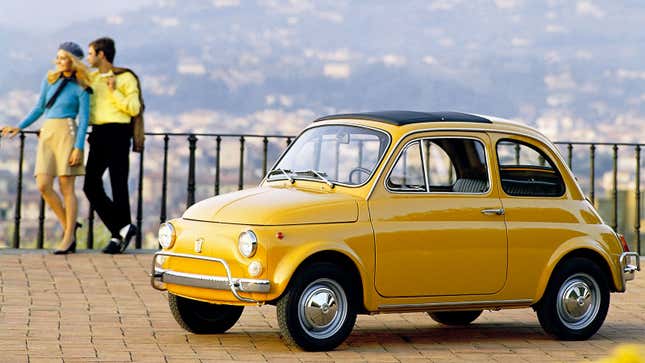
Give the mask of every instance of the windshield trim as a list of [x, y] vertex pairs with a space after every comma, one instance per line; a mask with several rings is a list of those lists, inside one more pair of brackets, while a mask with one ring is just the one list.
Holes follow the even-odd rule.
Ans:
[[[269, 180], [268, 177], [269, 173], [274, 170], [298, 139], [306, 132], [312, 129], [320, 127], [337, 126], [352, 126], [371, 130], [379, 132], [383, 134], [388, 138], [383, 153], [375, 165], [375, 166], [368, 178], [361, 184], [348, 184], [336, 181], [333, 181], [333, 185], [351, 188], [359, 188], [368, 184], [382, 165], [392, 143], [392, 136], [388, 131], [378, 128], [364, 125], [352, 122], [336, 122], [332, 123], [327, 123], [320, 125], [314, 125], [306, 128], [294, 139], [267, 172], [261, 183], [283, 180], [288, 180], [279, 174], [274, 175], [278, 178]], [[299, 180], [312, 181], [320, 183], [326, 183], [319, 178], [305, 177], [294, 178], [295, 181]]]

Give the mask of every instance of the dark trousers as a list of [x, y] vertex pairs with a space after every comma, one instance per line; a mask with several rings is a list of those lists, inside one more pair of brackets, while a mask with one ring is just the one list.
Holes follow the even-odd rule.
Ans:
[[[88, 139], [90, 146], [83, 189], [91, 205], [111, 233], [113, 237], [119, 237], [119, 230], [125, 226], [131, 223], [128, 183], [130, 142], [132, 135], [132, 130], [129, 124], [110, 123], [112, 124], [96, 125], [92, 126], [92, 132]], [[109, 171], [112, 194], [112, 200], [108, 197], [105, 191], [102, 178], [107, 168]]]

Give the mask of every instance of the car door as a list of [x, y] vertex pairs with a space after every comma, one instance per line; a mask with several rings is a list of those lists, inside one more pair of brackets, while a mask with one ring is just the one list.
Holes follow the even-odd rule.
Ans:
[[494, 294], [505, 285], [507, 265], [507, 245], [505, 221], [497, 187], [492, 185], [490, 140], [485, 133], [429, 133], [408, 137], [398, 148], [386, 167], [369, 200], [369, 208], [375, 236], [375, 286], [380, 295], [390, 297], [459, 295], [470, 294]]
[[584, 236], [584, 231], [576, 231], [590, 219], [586, 214], [588, 202], [583, 199], [574, 200], [571, 194], [575, 187], [572, 180], [567, 183], [563, 177], [566, 173], [564, 162], [546, 144], [526, 136], [491, 133], [490, 135], [496, 154], [500, 184], [500, 199], [504, 205], [509, 245], [509, 277], [508, 286], [519, 296], [533, 296], [545, 269], [559, 246], [574, 238]]

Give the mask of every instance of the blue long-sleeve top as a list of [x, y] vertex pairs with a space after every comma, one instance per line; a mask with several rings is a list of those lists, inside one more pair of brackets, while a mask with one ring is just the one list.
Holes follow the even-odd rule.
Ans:
[[74, 147], [83, 150], [89, 119], [89, 113], [90, 97], [89, 92], [74, 81], [70, 81], [60, 93], [54, 104], [50, 108], [45, 109], [47, 102], [53, 95], [64, 78], [60, 77], [53, 84], [49, 84], [46, 76], [42, 82], [40, 96], [36, 105], [27, 117], [19, 123], [18, 127], [22, 129], [26, 128], [40, 118], [44, 113], [46, 118], [70, 118], [74, 119], [79, 116], [76, 138]]

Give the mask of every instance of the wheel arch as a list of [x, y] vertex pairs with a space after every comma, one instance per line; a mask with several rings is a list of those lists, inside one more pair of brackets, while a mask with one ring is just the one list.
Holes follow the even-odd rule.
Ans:
[[585, 258], [593, 262], [606, 274], [609, 285], [610, 291], [614, 292], [618, 291], [618, 287], [610, 266], [609, 259], [609, 255], [600, 249], [595, 249], [589, 246], [575, 247], [559, 253], [555, 253], [547, 265], [540, 278], [538, 287], [534, 300], [536, 305], [539, 303], [552, 279], [554, 272], [561, 266], [569, 260], [576, 257]]
[[358, 313], [362, 313], [366, 311], [365, 304], [365, 299], [364, 276], [354, 256], [350, 257], [345, 251], [340, 251], [336, 249], [322, 249], [313, 252], [307, 257], [302, 260], [298, 266], [291, 271], [284, 271], [288, 268], [286, 265], [280, 266], [276, 269], [276, 272], [280, 271], [282, 266], [282, 273], [276, 273], [276, 276], [283, 276], [287, 278], [288, 282], [283, 290], [278, 297], [269, 303], [274, 303], [282, 297], [289, 289], [292, 283], [294, 276], [312, 264], [319, 262], [328, 262], [338, 265], [350, 273], [353, 281], [357, 285], [357, 289], [349, 292], [355, 296], [356, 308]]

